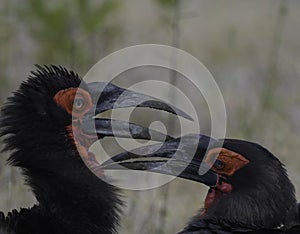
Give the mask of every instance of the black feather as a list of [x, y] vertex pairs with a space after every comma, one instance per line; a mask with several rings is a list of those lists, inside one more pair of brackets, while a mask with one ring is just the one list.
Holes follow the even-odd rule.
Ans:
[[241, 140], [229, 139], [225, 139], [223, 147], [241, 155], [250, 161], [246, 166], [235, 172], [233, 176], [227, 178], [227, 182], [233, 186], [232, 192], [223, 196], [214, 203], [206, 212], [204, 216], [199, 215], [195, 216], [187, 226], [180, 234], [206, 234], [215, 233], [219, 234], [240, 233], [300, 233], [299, 206], [296, 201], [294, 186], [289, 179], [283, 164], [270, 152], [263, 147], [255, 143]]
[[27, 80], [23, 82], [18, 90], [8, 100], [1, 111], [0, 134], [4, 139], [4, 151], [11, 150], [9, 162], [13, 165], [21, 168], [28, 184], [36, 197], [38, 204], [29, 209], [14, 210], [8, 214], [6, 218], [0, 213], [0, 230], [5, 233], [28, 234], [92, 233], [115, 233], [118, 226], [121, 202], [119, 198], [119, 190], [97, 178], [84, 164], [66, 134], [66, 126], [71, 123], [71, 116], [53, 101], [53, 96], [60, 90], [81, 85], [85, 89], [85, 85], [78, 75], [59, 66], [37, 66], [37, 70], [33, 72]]

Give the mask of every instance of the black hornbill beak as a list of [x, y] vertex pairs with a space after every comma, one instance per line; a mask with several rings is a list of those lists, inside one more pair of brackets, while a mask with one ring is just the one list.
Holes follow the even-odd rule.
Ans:
[[157, 131], [149, 129], [140, 125], [119, 120], [95, 117], [96, 115], [108, 110], [119, 108], [132, 107], [146, 107], [161, 110], [181, 116], [187, 119], [192, 120], [190, 116], [181, 110], [156, 98], [140, 93], [121, 88], [111, 83], [97, 82], [93, 82], [88, 84], [87, 83], [88, 90], [93, 100], [94, 106], [89, 112], [85, 114], [81, 124], [82, 132], [88, 135], [97, 134], [98, 138], [102, 138], [108, 136], [141, 139], [159, 141], [167, 141], [174, 138]]
[[[115, 85], [111, 83], [97, 82], [93, 82], [88, 84], [88, 88], [91, 94], [95, 96], [92, 97], [98, 99], [98, 103], [96, 107], [96, 114], [98, 114], [111, 109], [130, 107], [145, 107], [152, 108], [169, 112], [183, 117], [190, 120], [193, 120], [193, 118], [181, 110], [154, 97], [143, 94], [122, 88]], [[100, 91], [101, 93], [99, 97]]]
[[135, 149], [130, 152], [124, 152], [115, 156], [101, 164], [101, 168], [105, 170], [112, 169], [119, 169], [145, 170], [158, 173], [176, 176], [205, 184], [210, 187], [215, 187], [219, 182], [219, 176], [214, 172], [210, 168], [203, 160], [208, 150], [218, 144], [217, 140], [204, 135], [196, 134], [190, 134], [165, 142], [146, 146]]

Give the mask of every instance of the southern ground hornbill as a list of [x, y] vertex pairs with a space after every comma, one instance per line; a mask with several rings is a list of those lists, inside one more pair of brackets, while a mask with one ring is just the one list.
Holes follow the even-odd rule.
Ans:
[[[146, 170], [180, 177], [206, 184], [210, 187], [205, 200], [204, 206], [181, 233], [224, 233], [300, 233], [298, 207], [292, 185], [281, 162], [272, 154], [260, 145], [240, 140], [217, 140], [204, 135], [192, 134], [173, 139], [158, 132], [137, 125], [115, 120], [94, 118], [95, 114], [114, 108], [136, 106], [141, 100], [145, 101], [137, 106], [155, 108], [177, 114], [189, 119], [185, 113], [152, 97], [123, 89], [111, 84], [99, 83], [84, 84], [78, 87], [82, 81], [76, 74], [59, 67], [40, 67], [20, 88], [8, 101], [2, 110], [0, 123], [1, 135], [5, 137], [5, 150], [12, 150], [9, 160], [11, 164], [22, 168], [24, 174], [38, 201], [38, 205], [28, 209], [14, 210], [5, 217], [0, 212], [0, 233], [108, 233], [115, 233], [119, 218], [121, 202], [119, 198], [119, 191], [114, 187], [104, 182], [94, 175], [103, 176], [104, 170], [111, 169], [123, 169]], [[167, 142], [143, 147], [117, 155], [100, 166], [88, 149], [93, 142], [106, 136], [129, 137], [162, 141], [167, 140]], [[116, 99], [125, 92], [126, 99], [115, 105]], [[87, 168], [83, 162], [82, 157], [90, 164], [93, 172]], [[97, 96], [100, 89], [103, 95]], [[115, 127], [112, 132], [112, 123]]]
[[[121, 88], [110, 83], [85, 83], [75, 73], [58, 66], [39, 67], [31, 75], [9, 99], [2, 109], [1, 113], [0, 128], [1, 136], [4, 137], [5, 150], [10, 150], [11, 154], [9, 160], [10, 164], [21, 168], [27, 183], [31, 188], [38, 202], [34, 207], [28, 209], [14, 210], [6, 216], [0, 212], [0, 233], [33, 234], [77, 234], [116, 233], [122, 202], [119, 198], [119, 190], [101, 180], [95, 175], [104, 176], [95, 159], [93, 154], [88, 152], [90, 145], [97, 140], [107, 136], [155, 140], [162, 141], [171, 139], [170, 137], [156, 131], [134, 124], [118, 120], [95, 118], [95, 115], [110, 109], [134, 106], [147, 107], [162, 110], [188, 118], [190, 117], [178, 109], [155, 98]], [[93, 172], [83, 163], [82, 156], [94, 168]], [[123, 98], [120, 103], [116, 101], [122, 93]], [[115, 127], [112, 132], [112, 123]]]
[[157, 151], [158, 144], [138, 148], [130, 152], [125, 152], [115, 156], [101, 165], [103, 169], [125, 169], [144, 170], [173, 175], [203, 183], [210, 187], [204, 202], [204, 206], [180, 234], [210, 234], [215, 233], [219, 234], [240, 233], [300, 233], [299, 206], [296, 201], [294, 188], [282, 163], [270, 152], [258, 144], [236, 139], [227, 139], [219, 140], [203, 135], [191, 134], [165, 142]]

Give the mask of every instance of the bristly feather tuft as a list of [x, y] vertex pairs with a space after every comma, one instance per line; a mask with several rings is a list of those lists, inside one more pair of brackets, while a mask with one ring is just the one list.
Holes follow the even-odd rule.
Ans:
[[5, 151], [10, 150], [10, 164], [21, 168], [27, 183], [36, 197], [38, 204], [30, 209], [22, 209], [18, 211], [13, 211], [4, 219], [0, 212], [0, 230], [12, 231], [16, 233], [41, 233], [46, 234], [75, 233], [115, 233], [119, 222], [121, 201], [118, 189], [106, 183], [93, 174], [85, 165], [67, 134], [66, 127], [71, 124], [72, 118], [66, 111], [54, 102], [53, 97], [58, 91], [79, 86], [87, 90], [85, 84], [77, 74], [60, 66], [42, 66], [36, 65], [37, 70], [32, 72], [28, 79], [21, 84], [19, 89], [9, 98], [1, 110], [0, 129], [0, 136], [4, 138]]

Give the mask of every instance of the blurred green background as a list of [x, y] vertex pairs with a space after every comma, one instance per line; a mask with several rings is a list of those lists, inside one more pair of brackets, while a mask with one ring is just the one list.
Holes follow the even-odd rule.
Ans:
[[[152, 0], [145, 1], [133, 0], [109, 0], [105, 1], [95, 0], [57, 0], [51, 1], [29, 0], [0, 0], [0, 99], [1, 105], [10, 94], [28, 75], [34, 64], [60, 64], [83, 75], [100, 59], [117, 50], [137, 44], [152, 43], [176, 46], [188, 52], [197, 58], [210, 70], [219, 86], [224, 97], [227, 110], [227, 137], [245, 139], [258, 142], [269, 149], [286, 164], [289, 174], [298, 191], [297, 196], [300, 201], [300, 158], [298, 154], [300, 143], [300, 14], [300, 0], [254, 0], [250, 1], [236, 0]], [[119, 233], [175, 233], [180, 230], [193, 214], [202, 206], [207, 188], [204, 185], [177, 179], [162, 187], [146, 191], [124, 191], [126, 204]], [[6, 211], [16, 208], [29, 207], [34, 203], [34, 197], [25, 185], [19, 171], [6, 165], [5, 161], [8, 155], [2, 153], [0, 161], [0, 209]]]

